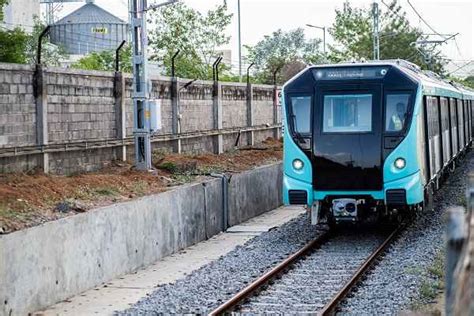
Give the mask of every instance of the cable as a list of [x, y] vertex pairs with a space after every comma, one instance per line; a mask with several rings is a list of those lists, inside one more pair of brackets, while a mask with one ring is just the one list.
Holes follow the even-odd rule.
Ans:
[[384, 4], [392, 13], [396, 15], [400, 18], [406, 21], [406, 18], [405, 17], [400, 15], [399, 13], [395, 11], [388, 5], [382, 0], [381, 0], [382, 4]]
[[426, 26], [437, 35], [442, 37], [445, 38], [444, 36], [432, 28], [423, 18], [418, 12], [415, 8], [411, 3], [410, 0], [407, 0], [407, 2], [413, 10], [415, 13]]
[[474, 60], [472, 60], [454, 70], [448, 73], [448, 75], [449, 75], [458, 71], [466, 67], [472, 63], [473, 61], [474, 63]]

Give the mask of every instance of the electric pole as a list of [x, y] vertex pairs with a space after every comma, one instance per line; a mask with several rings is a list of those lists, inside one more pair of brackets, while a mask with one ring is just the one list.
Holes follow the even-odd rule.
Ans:
[[374, 60], [379, 60], [380, 58], [380, 51], [379, 30], [379, 9], [378, 4], [375, 0], [373, 3], [373, 56]]
[[150, 100], [151, 82], [148, 76], [148, 57], [147, 52], [148, 48], [147, 25], [147, 10], [154, 9], [177, 2], [177, 0], [169, 0], [166, 2], [152, 5], [148, 7], [147, 0], [130, 0], [129, 8], [130, 12], [130, 22], [132, 35], [133, 51], [132, 65], [133, 67], [133, 91], [132, 96], [134, 108], [134, 131], [133, 129], [135, 148], [135, 165], [138, 170], [148, 170], [152, 168], [151, 153], [151, 117]]

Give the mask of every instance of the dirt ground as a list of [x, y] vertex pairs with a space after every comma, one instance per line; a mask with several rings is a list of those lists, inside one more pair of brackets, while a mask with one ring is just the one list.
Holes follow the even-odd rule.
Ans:
[[153, 156], [154, 172], [141, 172], [134, 170], [132, 164], [125, 162], [112, 162], [98, 172], [78, 174], [68, 176], [48, 175], [41, 173], [26, 174], [22, 173], [10, 174], [0, 174], [0, 234], [4, 234], [75, 214], [85, 212], [93, 208], [131, 199], [149, 194], [165, 191], [171, 187], [195, 181], [214, 172], [220, 172], [233, 173], [251, 169], [258, 166], [282, 160], [282, 142], [272, 139], [268, 139], [261, 144], [253, 147], [237, 149], [220, 155], [208, 154], [201, 154], [197, 155], [154, 152]]

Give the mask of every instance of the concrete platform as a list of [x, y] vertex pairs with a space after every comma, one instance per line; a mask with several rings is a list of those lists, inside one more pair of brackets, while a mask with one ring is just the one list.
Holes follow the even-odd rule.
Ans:
[[134, 304], [141, 298], [152, 292], [159, 285], [175, 282], [177, 280], [228, 253], [238, 246], [266, 231], [278, 227], [305, 212], [302, 207], [282, 207], [263, 214], [238, 225], [231, 227], [225, 233], [221, 233], [208, 240], [199, 243], [157, 262], [151, 266], [132, 274], [126, 275], [53, 306], [44, 311], [35, 313], [33, 315], [110, 315], [117, 310], [123, 310]]

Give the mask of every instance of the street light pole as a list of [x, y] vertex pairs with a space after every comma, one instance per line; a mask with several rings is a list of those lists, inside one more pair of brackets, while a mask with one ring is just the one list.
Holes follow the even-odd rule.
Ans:
[[306, 26], [313, 28], [319, 29], [323, 31], [323, 52], [325, 56], [326, 54], [326, 28], [325, 26], [323, 27], [313, 25], [309, 24], [306, 24]]
[[239, 82], [242, 82], [242, 52], [241, 47], [242, 49], [241, 42], [241, 11], [240, 0], [238, 0], [238, 36], [239, 54]]

